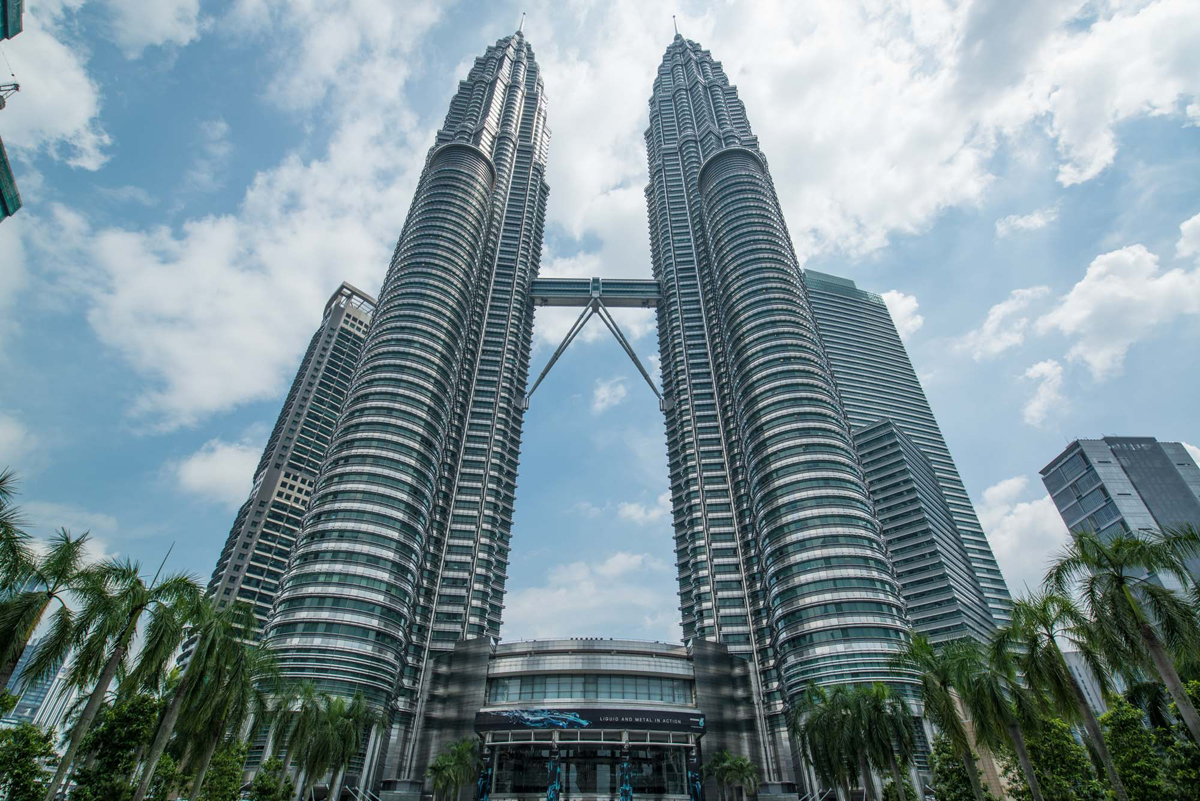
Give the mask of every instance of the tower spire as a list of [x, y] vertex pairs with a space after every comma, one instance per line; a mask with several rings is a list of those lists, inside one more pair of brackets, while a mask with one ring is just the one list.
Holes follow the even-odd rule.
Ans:
[[523, 27], [525, 19], [526, 14], [523, 10], [521, 17], [518, 29], [518, 33], [523, 33]]
[[677, 21], [675, 15], [672, 15], [672, 19], [674, 28], [675, 35], [677, 36], [681, 35], [679, 33]]

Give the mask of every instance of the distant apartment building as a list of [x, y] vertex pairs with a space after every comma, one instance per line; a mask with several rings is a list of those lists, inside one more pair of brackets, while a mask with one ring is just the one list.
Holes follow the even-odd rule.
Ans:
[[914, 627], [937, 642], [967, 637], [986, 642], [992, 630], [1010, 619], [1010, 595], [943, 436], [883, 297], [860, 289], [851, 280], [807, 269], [802, 276], [823, 346], [865, 471], [871, 493]]
[[[315, 481], [338, 419], [375, 307], [375, 299], [344, 282], [326, 304], [320, 326], [313, 336], [255, 472], [251, 494], [239, 510], [206, 591], [222, 605], [237, 600], [252, 606], [260, 634], [273, 606], [281, 578], [296, 541]], [[194, 643], [187, 642], [180, 661], [185, 662]]]
[[[1200, 469], [1182, 444], [1177, 442], [1158, 442], [1154, 437], [1106, 437], [1101, 439], [1077, 439], [1040, 471], [1043, 482], [1068, 529], [1072, 531], [1086, 530], [1103, 534], [1118, 531], [1156, 530], [1187, 524], [1200, 527]], [[1200, 559], [1192, 559], [1189, 565], [1192, 576], [1200, 578]]]
[[44, 679], [30, 683], [22, 689], [24, 682], [23, 672], [44, 638], [30, 641], [19, 659], [7, 686], [7, 691], [19, 697], [14, 708], [0, 720], [0, 726], [14, 726], [24, 722], [33, 722], [47, 698], [57, 673]]

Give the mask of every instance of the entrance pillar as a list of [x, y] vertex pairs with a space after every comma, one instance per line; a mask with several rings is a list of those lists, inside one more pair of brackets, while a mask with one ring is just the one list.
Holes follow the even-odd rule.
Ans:
[[559, 750], [557, 743], [553, 743], [550, 752], [550, 757], [548, 761], [548, 773], [547, 782], [546, 801], [559, 801], [561, 789], [560, 781], [561, 775], [561, 767]]

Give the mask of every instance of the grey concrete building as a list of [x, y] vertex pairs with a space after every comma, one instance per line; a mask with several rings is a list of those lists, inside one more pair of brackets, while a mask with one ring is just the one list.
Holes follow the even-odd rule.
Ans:
[[804, 273], [808, 294], [845, 411], [854, 429], [888, 418], [920, 448], [932, 467], [970, 561], [971, 568], [998, 626], [1010, 620], [1011, 596], [922, 387], [882, 296], [860, 289], [848, 279], [809, 270]]
[[[1101, 439], [1083, 439], [1072, 442], [1039, 473], [1069, 531], [1085, 530], [1103, 533], [1114, 531], [1156, 530], [1182, 525], [1200, 526], [1200, 469], [1182, 444], [1177, 442], [1160, 442], [1152, 437], [1105, 437]], [[1193, 559], [1189, 566], [1193, 578], [1200, 578], [1200, 559]]]

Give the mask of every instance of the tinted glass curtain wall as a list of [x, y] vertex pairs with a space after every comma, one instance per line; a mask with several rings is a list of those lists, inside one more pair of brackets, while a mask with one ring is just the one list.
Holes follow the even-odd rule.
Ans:
[[895, 578], [813, 316], [767, 164], [735, 88], [709, 52], [678, 35], [667, 50], [654, 83], [646, 138], [650, 180], [646, 190], [654, 274], [661, 287], [658, 322], [679, 586], [685, 639], [718, 639], [756, 665], [758, 715], [769, 780], [795, 780], [784, 718], [787, 701], [809, 684], [887, 681], [911, 692], [911, 677], [896, 674], [889, 660], [907, 642], [909, 629]]
[[451, 648], [459, 639], [499, 634], [533, 317], [527, 291], [538, 270], [548, 187], [544, 177], [549, 136], [542, 80], [529, 44], [519, 32], [490, 46], [461, 83], [427, 159], [377, 303], [377, 308], [280, 594], [268, 636], [285, 678], [314, 680], [322, 689], [347, 694], [357, 691], [397, 711], [392, 743], [404, 740], [419, 707], [418, 695], [429, 650]]

